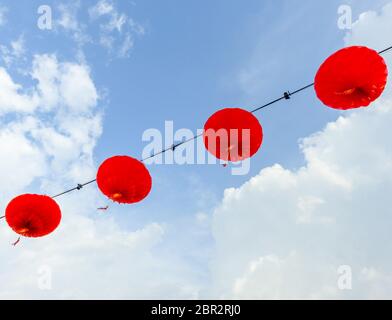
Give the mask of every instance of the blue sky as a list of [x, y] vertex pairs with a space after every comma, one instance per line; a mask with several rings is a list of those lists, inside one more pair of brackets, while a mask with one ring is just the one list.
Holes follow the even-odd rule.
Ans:
[[[52, 30], [37, 29], [37, 8], [43, 3], [35, 1], [1, 1], [0, 6], [6, 8], [4, 12], [5, 20], [0, 29], [1, 45], [9, 47], [13, 41], [22, 39], [24, 51], [7, 65], [3, 58], [2, 66], [27, 93], [37, 83], [27, 75], [35, 55], [55, 54], [59, 62], [66, 61], [87, 66], [99, 97], [94, 113], [102, 114], [102, 132], [93, 142], [92, 169], [108, 157], [123, 153], [139, 158], [146, 143], [142, 141], [142, 133], [149, 128], [164, 129], [164, 121], [174, 120], [175, 129], [186, 128], [193, 130], [202, 128], [207, 118], [218, 109], [228, 107], [254, 108], [280, 96], [285, 90], [295, 90], [311, 82], [319, 65], [329, 54], [346, 45], [344, 38], [347, 31], [337, 27], [339, 1], [255, 1], [178, 1], [106, 1], [114, 7], [109, 15], [93, 18], [89, 12], [99, 1], [46, 1], [52, 8], [54, 25]], [[215, 237], [210, 227], [214, 211], [221, 202], [225, 188], [238, 188], [263, 169], [278, 163], [288, 170], [296, 170], [307, 163], [298, 145], [299, 140], [323, 129], [328, 122], [334, 121], [342, 114], [323, 106], [316, 98], [312, 88], [287, 101], [282, 102], [257, 113], [264, 130], [264, 141], [261, 151], [252, 159], [250, 173], [245, 176], [232, 176], [229, 169], [216, 165], [149, 165], [154, 182], [153, 191], [144, 202], [131, 206], [112, 206], [109, 212], [110, 218], [97, 216], [96, 212], [87, 210], [85, 214], [93, 221], [111, 219], [126, 232], [134, 232], [154, 223], [164, 226], [165, 237], [151, 250], [170, 271], [170, 260], [185, 274], [177, 283], [197, 283], [198, 296], [213, 296], [208, 284], [213, 276], [210, 270], [211, 260], [215, 254]], [[38, 176], [18, 192], [29, 190], [36, 193], [46, 189], [41, 182], [50, 179], [62, 190], [72, 186], [76, 180], [62, 177], [57, 180], [50, 172]], [[345, 1], [353, 9], [353, 20], [357, 20], [360, 13], [371, 10], [379, 12], [388, 1]], [[103, 26], [113, 17], [117, 18], [126, 15], [127, 22], [120, 30], [105, 31]], [[102, 196], [89, 194], [96, 191], [96, 186], [90, 186], [85, 198], [80, 190], [80, 199], [103, 205], [107, 202]], [[16, 113], [3, 114], [2, 123], [8, 125], [21, 116]], [[99, 43], [103, 35], [112, 37], [113, 43], [110, 48]], [[121, 55], [121, 50], [129, 35], [132, 45]], [[157, 289], [157, 293], [151, 292], [150, 297], [165, 296], [166, 290]], [[38, 115], [50, 123], [53, 112]], [[71, 292], [69, 296], [88, 296], [87, 288], [85, 293]], [[79, 198], [68, 198], [70, 205]], [[197, 215], [207, 220], [198, 223]], [[50, 292], [43, 297], [53, 297]], [[126, 292], [117, 296], [127, 296]]]

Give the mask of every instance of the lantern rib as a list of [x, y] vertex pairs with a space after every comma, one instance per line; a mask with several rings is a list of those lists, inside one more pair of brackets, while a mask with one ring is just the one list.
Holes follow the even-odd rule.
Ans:
[[[252, 110], [249, 112], [253, 113], [272, 105], [282, 100], [288, 100], [292, 96], [296, 94], [306, 90], [309, 88], [314, 86], [314, 82], [293, 91], [294, 92], [287, 91], [280, 97], [274, 100]], [[191, 138], [178, 143], [160, 151], [140, 160], [141, 162], [145, 162], [147, 160], [154, 158], [159, 155], [165, 153], [169, 151], [173, 151], [174, 152], [176, 148], [184, 144], [196, 140], [204, 134], [198, 134]], [[80, 190], [84, 187], [97, 181], [94, 179], [82, 184], [79, 184], [75, 187], [53, 196], [51, 198], [56, 198], [74, 191], [76, 190]], [[378, 52], [381, 55], [391, 50], [392, 50], [392, 45]], [[0, 220], [4, 218], [4, 216], [0, 218]]]

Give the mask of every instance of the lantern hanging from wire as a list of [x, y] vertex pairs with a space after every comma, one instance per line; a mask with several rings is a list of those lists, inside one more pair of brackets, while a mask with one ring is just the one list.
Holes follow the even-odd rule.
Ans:
[[263, 140], [263, 130], [257, 118], [251, 112], [238, 108], [226, 108], [216, 112], [209, 118], [205, 124], [203, 134], [204, 144], [207, 150], [217, 158], [225, 161], [236, 162], [244, 160], [253, 156], [258, 151], [262, 144]]
[[22, 236], [36, 238], [45, 236], [53, 232], [58, 226], [61, 220], [61, 210], [57, 203], [50, 197], [45, 195], [29, 194], [25, 194], [16, 197], [6, 206], [5, 217], [8, 224], [15, 232]]
[[102, 193], [115, 202], [125, 204], [130, 204], [140, 202], [150, 193], [152, 186], [152, 180], [148, 170], [142, 162], [129, 156], [115, 156], [104, 161], [100, 166], [97, 173], [97, 184]]
[[315, 78], [315, 90], [318, 98], [326, 105], [335, 109], [346, 110], [355, 108], [368, 106], [380, 96], [384, 90], [387, 82], [388, 71], [384, 60], [375, 50], [362, 46], [352, 46], [340, 50], [331, 55], [320, 67]]

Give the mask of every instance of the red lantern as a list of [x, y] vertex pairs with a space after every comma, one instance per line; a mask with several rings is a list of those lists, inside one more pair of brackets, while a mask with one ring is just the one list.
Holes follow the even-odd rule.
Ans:
[[129, 204], [138, 202], [144, 199], [150, 192], [152, 185], [152, 179], [147, 169], [143, 163], [136, 159], [126, 156], [115, 156], [104, 161], [98, 169], [97, 178], [97, 184], [102, 193], [115, 202]]
[[219, 159], [226, 161], [238, 162], [251, 157], [257, 152], [261, 145], [263, 140], [263, 130], [257, 118], [251, 113], [245, 110], [237, 108], [227, 108], [219, 111], [212, 115], [205, 124], [203, 136], [205, 146], [209, 152]]
[[61, 218], [61, 210], [57, 203], [51, 198], [45, 195], [25, 194], [15, 198], [7, 205], [5, 218], [8, 224], [16, 233], [26, 237], [40, 237], [45, 236], [53, 232], [59, 225]]
[[376, 51], [362, 46], [352, 46], [338, 51], [329, 57], [320, 67], [315, 78], [315, 88], [318, 98], [326, 105], [332, 108], [344, 110], [367, 106], [381, 95], [387, 83], [388, 70], [384, 60]]

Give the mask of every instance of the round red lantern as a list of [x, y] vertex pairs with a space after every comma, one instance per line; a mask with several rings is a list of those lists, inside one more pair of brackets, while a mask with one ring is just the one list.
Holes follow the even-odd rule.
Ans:
[[388, 70], [384, 60], [376, 51], [363, 46], [352, 46], [338, 51], [332, 55], [322, 64], [317, 73], [315, 79], [315, 90], [318, 97], [324, 104], [332, 108], [344, 110], [367, 106], [381, 95], [387, 83]]
[[24, 194], [13, 199], [7, 206], [5, 217], [8, 224], [15, 232], [24, 237], [40, 237], [45, 236], [53, 232], [59, 225], [61, 218], [61, 210], [57, 203], [51, 198], [49, 196], [32, 194]]
[[209, 152], [219, 159], [226, 161], [230, 161], [235, 162], [244, 160], [253, 156], [259, 149], [262, 144], [263, 138], [263, 130], [258, 120], [251, 112], [238, 108], [227, 108], [219, 111], [212, 115], [207, 121], [204, 127], [203, 137], [205, 146]]
[[152, 179], [147, 169], [143, 163], [138, 160], [128, 156], [115, 156], [104, 161], [98, 169], [97, 178], [97, 184], [102, 193], [112, 200], [119, 203], [128, 204], [139, 202], [145, 198], [150, 193], [152, 185]]

